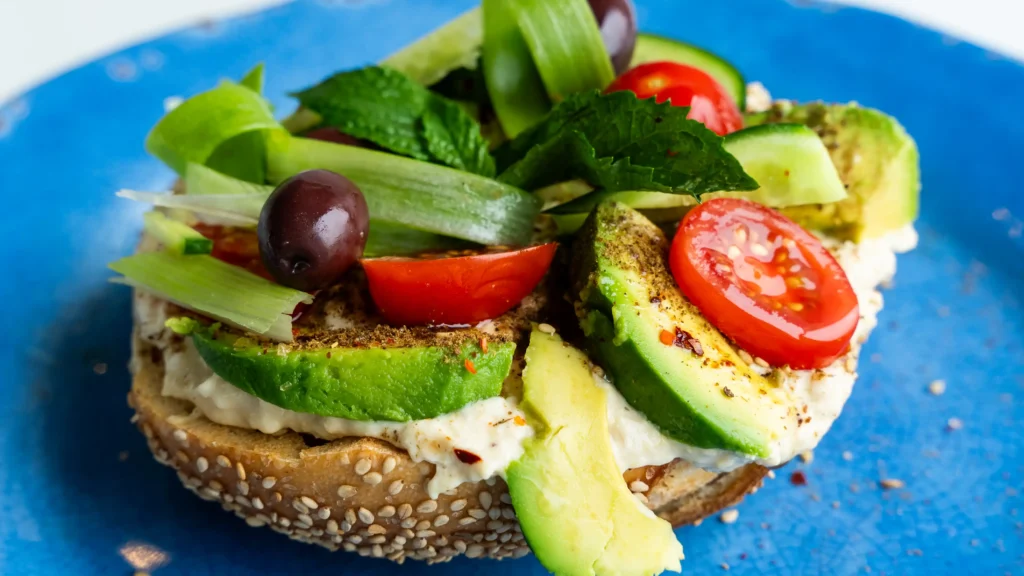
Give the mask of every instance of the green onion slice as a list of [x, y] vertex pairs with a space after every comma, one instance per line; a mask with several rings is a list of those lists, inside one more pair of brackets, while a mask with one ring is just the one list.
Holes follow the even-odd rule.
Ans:
[[439, 81], [449, 72], [458, 68], [475, 68], [479, 57], [483, 33], [480, 8], [474, 8], [387, 58], [382, 61], [380, 65], [397, 70], [421, 85], [429, 86]]
[[279, 182], [302, 171], [313, 169], [327, 169], [346, 176], [358, 185], [365, 197], [371, 214], [376, 219], [406, 226], [418, 230], [489, 245], [522, 245], [528, 243], [532, 235], [534, 221], [539, 212], [540, 201], [526, 192], [491, 179], [433, 164], [375, 151], [316, 140], [292, 137], [282, 132], [268, 134], [268, 177], [271, 182]]
[[518, 24], [519, 7], [516, 0], [482, 0], [484, 38], [482, 56], [486, 83], [493, 107], [506, 135], [511, 139], [544, 118], [551, 106], [545, 87], [534, 63], [529, 47]]
[[156, 296], [238, 328], [257, 333], [274, 340], [288, 342], [292, 341], [291, 314], [299, 303], [312, 303], [312, 297], [306, 293], [275, 284], [243, 269], [226, 263], [209, 256], [180, 256], [164, 252], [144, 252], [110, 263], [110, 268], [124, 277], [111, 280], [150, 292]]
[[188, 163], [184, 176], [185, 190], [186, 195], [230, 195], [261, 194], [266, 198], [273, 190], [272, 186], [257, 184], [229, 176], [198, 163]]
[[224, 82], [218, 87], [190, 98], [162, 118], [149, 134], [146, 141], [146, 149], [179, 173], [183, 173], [190, 162], [205, 164], [220, 145], [242, 134], [258, 130], [278, 130], [282, 127], [274, 118], [268, 102], [258, 93], [246, 87], [230, 82]]
[[210, 254], [213, 247], [213, 242], [189, 226], [182, 222], [169, 218], [161, 212], [152, 211], [144, 214], [144, 230], [158, 240], [168, 252], [180, 255], [195, 255]]
[[216, 222], [203, 219], [204, 222], [240, 226], [256, 226], [261, 210], [269, 194], [255, 193], [245, 194], [201, 195], [178, 195], [167, 193], [144, 192], [129, 190], [120, 190], [116, 196], [161, 207], [186, 210], [218, 219]]

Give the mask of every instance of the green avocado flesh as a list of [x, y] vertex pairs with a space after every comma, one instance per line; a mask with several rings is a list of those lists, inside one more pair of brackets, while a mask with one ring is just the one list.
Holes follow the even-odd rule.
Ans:
[[615, 461], [609, 439], [606, 411], [606, 393], [595, 383], [589, 362], [581, 352], [567, 345], [559, 337], [534, 330], [526, 355], [523, 408], [538, 435], [525, 446], [524, 456], [508, 468], [507, 481], [511, 497], [524, 535], [537, 558], [552, 573], [563, 576], [647, 576], [668, 570], [679, 571], [683, 548], [676, 539], [669, 523], [655, 516], [634, 497], [626, 485]]
[[[787, 415], [793, 402], [786, 390], [750, 369], [723, 335], [717, 331], [679, 291], [667, 265], [668, 244], [662, 231], [638, 212], [620, 203], [603, 203], [593, 212], [575, 239], [572, 269], [577, 315], [593, 355], [599, 359], [626, 400], [670, 437], [691, 446], [729, 450], [757, 457], [768, 457], [772, 441], [782, 435], [790, 420]], [[665, 345], [659, 337], [664, 330], [675, 336], [676, 343]], [[696, 341], [700, 346], [684, 347], [686, 342]]]
[[190, 318], [176, 319], [168, 323], [179, 334], [190, 334], [197, 351], [212, 371], [239, 389], [279, 407], [298, 412], [356, 420], [407, 421], [432, 418], [458, 410], [470, 403], [500, 395], [505, 378], [509, 375], [517, 345], [544, 304], [541, 294], [529, 295], [517, 308], [489, 322], [487, 332], [477, 328], [433, 327], [391, 327], [384, 322], [373, 305], [361, 271], [352, 271], [338, 284], [320, 292], [312, 305], [292, 324], [294, 341], [287, 346], [261, 341], [256, 337], [223, 327], [208, 327]]
[[823, 141], [849, 194], [846, 199], [838, 202], [786, 208], [782, 212], [806, 228], [821, 230], [835, 237], [857, 241], [863, 238], [877, 237], [912, 223], [918, 215], [920, 184], [919, 155], [915, 142], [894, 118], [879, 111], [854, 105], [813, 103], [798, 105], [787, 102], [778, 102], [767, 112], [746, 116], [747, 126], [774, 123], [797, 123], [806, 125], [816, 131]]

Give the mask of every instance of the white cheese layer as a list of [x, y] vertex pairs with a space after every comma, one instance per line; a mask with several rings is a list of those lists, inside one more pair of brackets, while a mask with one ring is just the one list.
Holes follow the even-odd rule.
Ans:
[[[198, 412], [218, 424], [254, 429], [271, 435], [290, 430], [328, 439], [356, 436], [376, 437], [407, 451], [414, 461], [435, 464], [436, 472], [427, 488], [432, 498], [462, 484], [504, 475], [506, 468], [523, 454], [523, 442], [535, 434], [530, 426], [517, 424], [525, 416], [512, 399], [493, 398], [472, 404], [459, 411], [433, 419], [405, 423], [356, 421], [305, 414], [283, 409], [247, 394], [211, 372], [188, 341], [182, 349], [165, 349], [164, 395], [193, 402]], [[754, 461], [770, 467], [782, 464], [800, 453], [814, 448], [835, 421], [852, 391], [856, 376], [855, 367], [860, 348], [877, 321], [883, 300], [876, 287], [894, 277], [896, 262], [895, 254], [913, 249], [918, 238], [913, 228], [908, 228], [857, 244], [826, 241], [846, 273], [859, 299], [861, 316], [850, 353], [822, 371], [783, 371], [778, 378], [798, 402], [807, 405], [806, 422], [775, 441], [770, 457], [758, 460], [728, 451], [692, 447], [667, 438], [642, 414], [632, 409], [614, 387], [599, 377], [594, 380], [607, 391], [609, 430], [616, 460], [623, 471], [636, 467], [666, 464], [678, 458], [709, 470], [728, 471]], [[141, 336], [154, 339], [164, 332], [164, 303], [139, 293], [136, 304], [137, 325]], [[482, 460], [469, 466], [454, 456], [456, 448], [477, 454]]]

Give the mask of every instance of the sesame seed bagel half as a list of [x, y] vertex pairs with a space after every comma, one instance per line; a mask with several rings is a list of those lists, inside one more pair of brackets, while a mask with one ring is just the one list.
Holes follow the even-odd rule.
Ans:
[[[407, 453], [385, 442], [369, 438], [348, 438], [326, 442], [293, 432], [275, 435], [217, 424], [194, 412], [192, 403], [161, 395], [164, 373], [161, 348], [135, 334], [133, 363], [134, 381], [127, 400], [136, 413], [134, 421], [146, 437], [156, 460], [175, 469], [184, 486], [206, 500], [216, 501], [254, 527], [267, 526], [296, 540], [375, 557], [384, 557], [400, 563], [409, 558], [436, 563], [461, 555], [470, 557], [517, 558], [529, 553], [504, 482], [499, 479], [465, 484], [432, 500], [424, 489], [434, 472], [433, 464], [413, 462]], [[761, 485], [766, 469], [751, 465], [727, 474], [712, 474], [679, 461], [663, 466], [629, 470], [624, 479], [656, 513], [677, 526], [696, 522], [740, 500]]]

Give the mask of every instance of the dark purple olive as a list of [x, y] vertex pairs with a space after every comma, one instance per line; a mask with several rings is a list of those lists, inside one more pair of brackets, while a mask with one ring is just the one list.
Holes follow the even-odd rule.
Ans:
[[635, 7], [632, 0], [589, 0], [590, 6], [596, 17], [604, 44], [611, 59], [616, 75], [620, 75], [627, 70], [632, 59], [637, 39], [637, 28]]
[[376, 148], [376, 146], [371, 142], [357, 138], [342, 132], [336, 128], [330, 127], [323, 127], [309, 131], [301, 136], [307, 138], [352, 146], [370, 148]]
[[309, 292], [327, 287], [340, 278], [362, 255], [367, 239], [369, 227], [369, 214], [364, 196], [355, 184], [344, 176], [325, 170], [310, 170], [292, 177], [280, 184], [270, 196], [262, 209], [257, 230], [261, 258], [265, 267], [280, 284]]

